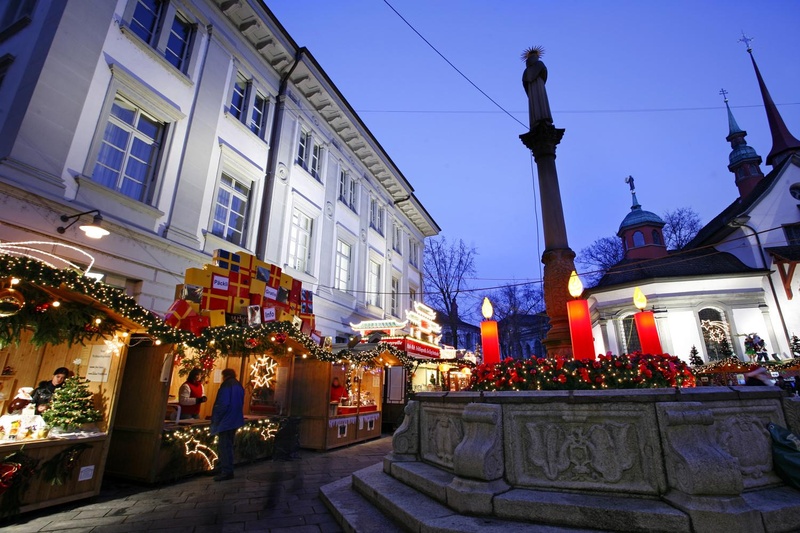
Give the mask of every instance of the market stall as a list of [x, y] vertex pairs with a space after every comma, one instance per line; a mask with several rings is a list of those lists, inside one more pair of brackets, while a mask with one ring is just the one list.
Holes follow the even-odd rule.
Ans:
[[314, 359], [295, 357], [292, 392], [292, 416], [300, 417], [299, 438], [301, 447], [318, 450], [327, 450], [380, 437], [382, 424], [384, 375], [386, 367], [402, 365], [401, 354], [389, 345], [381, 345], [374, 347], [362, 345], [333, 351], [329, 356]]
[[[0, 513], [4, 516], [94, 496], [99, 493], [105, 466], [111, 428], [118, 403], [118, 390], [130, 335], [143, 328], [132, 308], [121, 309], [128, 298], [119, 291], [82, 275], [74, 269], [59, 269], [26, 257], [0, 254], [0, 366], [3, 370], [0, 382]], [[44, 390], [49, 388], [50, 392], [44, 403], [38, 389]]]
[[[165, 322], [184, 334], [182, 341], [157, 345], [149, 339], [131, 343], [131, 353], [122, 386], [120, 409], [115, 422], [107, 472], [116, 476], [151, 483], [168, 481], [213, 469], [217, 458], [216, 438], [210, 434], [210, 416], [222, 379], [221, 370], [232, 367], [245, 389], [245, 426], [236, 433], [235, 462], [247, 462], [273, 456], [277, 447], [291, 450], [296, 439], [294, 419], [290, 418], [295, 355], [313, 357], [322, 352], [319, 335], [313, 330], [314, 318], [310, 292], [302, 289], [302, 284], [281, 272], [280, 268], [263, 262], [248, 254], [215, 250], [212, 264], [186, 270], [184, 283], [176, 287], [176, 299], [165, 317]], [[195, 385], [208, 400], [192, 410], [190, 419], [183, 417], [191, 410], [180, 402], [180, 390], [193, 370], [200, 375]]]

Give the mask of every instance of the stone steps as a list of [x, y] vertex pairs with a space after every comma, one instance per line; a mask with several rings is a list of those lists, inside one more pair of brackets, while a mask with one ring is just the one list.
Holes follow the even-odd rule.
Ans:
[[[484, 497], [477, 492], [474, 498], [452, 490], [454, 474], [418, 461], [394, 461], [390, 455], [381, 463], [355, 472], [352, 476], [321, 488], [322, 498], [345, 531], [356, 533], [392, 533], [402, 531], [425, 533], [497, 532], [584, 533], [607, 531], [638, 533], [671, 533], [695, 531], [687, 514], [661, 500], [637, 497], [523, 489], [513, 489], [495, 495], [489, 499], [491, 511], [480, 516], [461, 514], [458, 509], [485, 508]], [[761, 513], [763, 532], [800, 532], [800, 502], [797, 491], [788, 487], [774, 487], [742, 494], [747, 507]]]
[[[329, 507], [345, 531], [359, 533], [407, 531], [422, 533], [506, 533], [510, 531], [538, 533], [599, 533], [599, 530], [554, 526], [499, 519], [494, 517], [482, 517], [461, 515], [432, 498], [397, 480], [383, 472], [382, 465], [377, 464], [356, 472], [350, 477], [322, 487], [323, 500]], [[374, 515], [380, 522], [370, 522]]]

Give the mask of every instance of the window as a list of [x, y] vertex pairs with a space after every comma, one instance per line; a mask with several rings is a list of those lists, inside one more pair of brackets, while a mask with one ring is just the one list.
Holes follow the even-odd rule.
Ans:
[[413, 307], [413, 302], [417, 302], [417, 289], [414, 287], [409, 287], [408, 291], [409, 295], [409, 308]]
[[246, 236], [248, 207], [250, 191], [249, 186], [223, 173], [220, 180], [211, 231], [211, 233], [239, 246], [245, 246], [244, 240]]
[[97, 159], [92, 175], [93, 180], [140, 202], [146, 202], [151, 200], [153, 184], [155, 180], [155, 168], [165, 127], [155, 119], [149, 116], [139, 108], [118, 95], [115, 98], [104, 133]]
[[369, 264], [367, 286], [367, 303], [376, 307], [382, 307], [381, 280], [381, 264], [370, 259]]
[[396, 224], [395, 223], [393, 230], [393, 234], [392, 247], [394, 251], [401, 255], [402, 255], [402, 235], [403, 237], [402, 227]]
[[783, 227], [785, 236], [788, 245], [796, 245], [800, 244], [800, 224], [784, 225]]
[[720, 360], [735, 355], [731, 345], [728, 323], [724, 315], [720, 310], [712, 308], [703, 308], [698, 313], [698, 317], [700, 321], [702, 333], [709, 360]]
[[233, 87], [230, 109], [229, 111], [231, 115], [238, 119], [242, 118], [245, 106], [248, 81], [241, 74], [237, 74], [237, 77]]
[[193, 29], [191, 24], [183, 19], [180, 15], [176, 15], [173, 21], [165, 52], [165, 57], [169, 63], [178, 69], [183, 71], [188, 55]]
[[256, 93], [253, 104], [250, 121], [248, 125], [251, 131], [261, 138], [264, 138], [264, 133], [267, 105], [268, 99], [259, 93]]
[[289, 254], [289, 266], [294, 269], [301, 272], [308, 272], [310, 268], [311, 241], [313, 225], [312, 219], [297, 209], [294, 209], [292, 217], [292, 221], [290, 233]]
[[340, 169], [339, 175], [338, 192], [338, 200], [346, 204], [347, 204], [347, 195], [348, 177], [347, 173], [344, 169]]
[[376, 198], [371, 198], [370, 203], [370, 227], [377, 231], [381, 235], [383, 235], [383, 224], [384, 208], [380, 206]]
[[391, 292], [390, 313], [394, 316], [399, 316], [399, 303], [400, 283], [400, 279], [393, 276], [391, 283]]
[[320, 180], [319, 169], [319, 165], [321, 154], [321, 146], [315, 143], [313, 144], [311, 161], [309, 171], [316, 179]]
[[307, 171], [318, 180], [320, 180], [319, 168], [322, 150], [322, 146], [314, 142], [311, 133], [304, 130], [301, 133], [298, 146], [297, 164]]
[[658, 245], [662, 245], [660, 234], [657, 230], [652, 230], [652, 240], [653, 244]]
[[33, 10], [35, 4], [35, 0], [15, 0], [17, 1], [4, 2], [0, 9], [0, 41], [8, 37], [23, 27], [30, 23]]
[[415, 267], [419, 267], [419, 243], [415, 241], [410, 239], [409, 242], [409, 264]]
[[340, 167], [338, 190], [338, 200], [348, 206], [351, 210], [356, 211], [357, 197], [357, 183], [347, 171]]
[[634, 247], [640, 247], [645, 245], [645, 241], [644, 236], [641, 231], [636, 231], [633, 235], [633, 243]]
[[195, 29], [193, 25], [180, 14], [165, 0], [137, 0], [128, 27], [130, 31], [161, 54], [169, 63], [182, 72], [186, 71]]
[[634, 315], [628, 315], [622, 319], [623, 336], [626, 353], [630, 354], [637, 351], [641, 351], [641, 346], [637, 329], [636, 330]]
[[350, 275], [351, 255], [351, 245], [341, 240], [337, 240], [337, 246], [335, 263], [334, 286], [337, 290], [348, 292], [349, 286]]

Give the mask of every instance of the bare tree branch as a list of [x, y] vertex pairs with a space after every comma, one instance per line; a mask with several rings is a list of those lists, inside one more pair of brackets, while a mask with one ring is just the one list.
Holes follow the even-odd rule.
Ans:
[[459, 318], [458, 301], [468, 287], [467, 278], [475, 275], [475, 259], [477, 252], [475, 248], [466, 245], [461, 239], [449, 243], [444, 236], [427, 240], [423, 263], [424, 299], [429, 306], [442, 312], [448, 317], [451, 331], [457, 345], [457, 336]]

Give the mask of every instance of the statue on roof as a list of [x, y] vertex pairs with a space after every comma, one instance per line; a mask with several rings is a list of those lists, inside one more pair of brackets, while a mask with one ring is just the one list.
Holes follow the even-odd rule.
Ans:
[[522, 53], [522, 58], [526, 63], [526, 68], [523, 74], [522, 83], [528, 97], [529, 103], [529, 117], [531, 131], [535, 125], [541, 122], [552, 124], [553, 121], [546, 92], [545, 85], [547, 78], [547, 68], [540, 59], [544, 52], [543, 48], [539, 46], [535, 46], [527, 49]]

